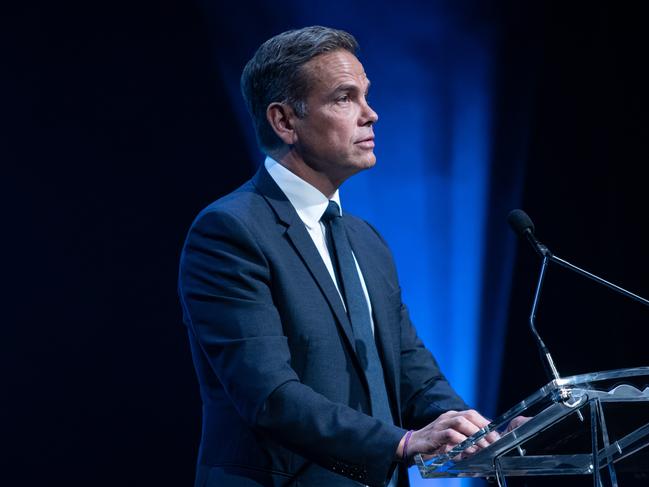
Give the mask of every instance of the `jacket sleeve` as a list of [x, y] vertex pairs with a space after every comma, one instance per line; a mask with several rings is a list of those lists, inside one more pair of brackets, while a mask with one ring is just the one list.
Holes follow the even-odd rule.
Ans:
[[301, 382], [291, 366], [291, 356], [279, 313], [273, 303], [271, 270], [264, 254], [250, 229], [232, 214], [217, 209], [202, 213], [193, 224], [186, 241], [181, 258], [179, 290], [185, 321], [197, 338], [211, 368], [242, 418], [253, 428], [265, 433], [284, 446], [333, 471], [370, 485], [384, 485], [395, 467], [394, 456], [398, 444], [405, 431], [393, 425], [389, 425], [344, 405], [332, 402]]

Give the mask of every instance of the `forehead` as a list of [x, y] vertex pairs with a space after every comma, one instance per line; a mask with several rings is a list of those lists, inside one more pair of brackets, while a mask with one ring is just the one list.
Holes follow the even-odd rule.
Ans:
[[355, 55], [345, 50], [339, 50], [319, 55], [312, 59], [303, 66], [306, 70], [311, 91], [316, 90], [331, 90], [342, 84], [358, 84], [360, 89], [364, 89], [369, 82], [362, 65]]

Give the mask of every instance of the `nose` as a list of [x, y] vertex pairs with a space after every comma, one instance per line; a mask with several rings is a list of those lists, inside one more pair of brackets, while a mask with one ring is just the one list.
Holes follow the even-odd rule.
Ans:
[[375, 124], [378, 120], [378, 115], [370, 106], [365, 98], [363, 98], [362, 105], [362, 112], [360, 121], [362, 126], [368, 125], [370, 126]]

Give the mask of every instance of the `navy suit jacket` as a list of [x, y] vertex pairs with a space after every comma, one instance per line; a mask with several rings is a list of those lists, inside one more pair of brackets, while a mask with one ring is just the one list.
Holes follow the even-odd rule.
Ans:
[[[425, 349], [409, 319], [406, 307], [402, 303], [396, 271], [389, 249], [379, 234], [366, 222], [345, 213], [343, 219], [354, 254], [363, 273], [372, 304], [375, 332], [395, 424], [388, 424], [370, 417], [368, 386], [363, 374], [349, 321], [336, 288], [306, 228], [284, 194], [263, 167], [249, 183], [205, 208], [193, 222], [181, 255], [179, 291], [203, 403], [203, 423], [196, 486], [236, 485], [249, 486], [282, 485], [303, 486], [384, 485], [397, 464], [394, 460], [396, 448], [406, 429], [420, 428], [447, 410], [468, 408], [446, 381], [429, 351]], [[400, 485], [407, 485], [405, 466], [401, 466]]]

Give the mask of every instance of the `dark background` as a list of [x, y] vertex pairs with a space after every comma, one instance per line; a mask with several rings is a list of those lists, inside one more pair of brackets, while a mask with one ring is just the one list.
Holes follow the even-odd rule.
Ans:
[[[30, 6], [5, 10], [2, 33], [2, 184], [4, 280], [3, 304], [0, 484], [6, 485], [191, 485], [200, 429], [200, 402], [176, 295], [177, 260], [186, 230], [198, 209], [241, 183], [256, 170], [217, 67], [220, 54], [236, 48], [237, 36], [215, 30], [196, 3], [169, 0], [158, 2]], [[493, 210], [511, 174], [497, 163], [522, 150], [508, 143], [524, 127], [529, 134], [524, 150], [522, 205], [535, 221], [539, 238], [560, 256], [647, 297], [649, 268], [645, 166], [649, 155], [645, 9], [607, 2], [490, 2], [499, 29], [496, 109], [499, 116], [494, 137]], [[647, 364], [648, 310], [554, 266], [548, 276], [537, 324], [563, 375]], [[532, 251], [522, 244], [516, 258], [498, 408], [502, 411], [547, 382], [525, 323], [540, 262]], [[251, 14], [250, 32], [242, 27], [240, 36], [259, 36], [259, 42], [275, 32], [263, 32], [264, 18]], [[507, 212], [494, 211], [493, 224], [501, 225]]]
[[[534, 218], [538, 237], [560, 257], [645, 297], [649, 294], [649, 231], [647, 227], [647, 163], [649, 159], [649, 116], [648, 75], [639, 62], [648, 45], [647, 30], [642, 26], [647, 12], [623, 6], [595, 2], [587, 6], [567, 2], [546, 7], [542, 21], [542, 57], [536, 68], [534, 101], [528, 116], [531, 130], [521, 206]], [[537, 320], [537, 327], [553, 355], [560, 373], [568, 375], [593, 371], [647, 365], [647, 338], [649, 334], [649, 316], [645, 307], [555, 265], [550, 267], [545, 283]], [[526, 324], [541, 261], [525, 244], [520, 244], [514, 271], [499, 403], [501, 412], [547, 381]], [[551, 477], [517, 482], [512, 485], [593, 485], [590, 479], [564, 479]], [[647, 474], [621, 474], [621, 485], [649, 485]], [[509, 70], [515, 80], [515, 70]]]

